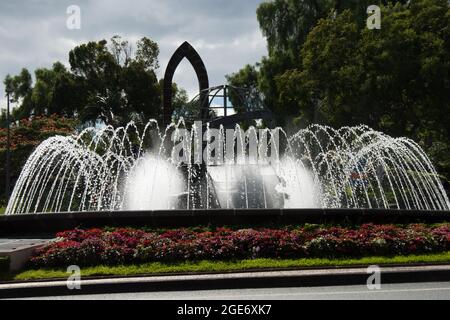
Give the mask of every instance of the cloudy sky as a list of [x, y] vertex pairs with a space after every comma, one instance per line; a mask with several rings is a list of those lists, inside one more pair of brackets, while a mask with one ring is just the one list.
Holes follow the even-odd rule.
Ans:
[[[1, 107], [5, 107], [3, 80], [8, 73], [14, 75], [20, 72], [21, 68], [25, 67], [32, 71], [39, 67], [49, 67], [58, 60], [68, 65], [68, 52], [76, 45], [94, 40], [108, 39], [117, 34], [133, 42], [142, 37], [146, 36], [156, 41], [160, 47], [160, 68], [157, 74], [162, 77], [166, 65], [175, 49], [185, 40], [189, 41], [197, 50], [202, 57], [209, 72], [211, 86], [225, 83], [225, 75], [236, 71], [247, 63], [256, 63], [266, 52], [265, 41], [260, 32], [256, 18], [256, 9], [263, 0], [85, 0], [81, 1], [71, 0], [20, 0], [10, 1], [0, 0], [0, 73], [1, 83], [0, 87]], [[198, 88], [192, 67], [185, 59], [177, 70], [174, 80], [187, 90], [191, 98]], [[71, 5], [77, 5], [81, 10], [81, 30], [69, 30], [66, 25], [68, 17], [67, 8]]]

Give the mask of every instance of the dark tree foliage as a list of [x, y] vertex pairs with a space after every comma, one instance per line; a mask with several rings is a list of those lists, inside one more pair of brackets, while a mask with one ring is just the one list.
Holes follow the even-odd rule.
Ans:
[[155, 71], [158, 64], [157, 58], [159, 51], [157, 44], [146, 37], [138, 41], [136, 54], [132, 55], [132, 46], [117, 36], [112, 38], [110, 48], [105, 40], [98, 42], [90, 42], [74, 48], [69, 54], [69, 59], [71, 70], [77, 81], [82, 86], [83, 98], [79, 112], [82, 121], [90, 121], [95, 122], [99, 119], [108, 124], [115, 126], [123, 125], [132, 120], [143, 123], [151, 117], [158, 118], [160, 114], [160, 90]]
[[[31, 120], [23, 119], [16, 124], [11, 128], [10, 153], [11, 159], [11, 185], [13, 186], [18, 178], [29, 156], [41, 142], [54, 135], [61, 135], [65, 136], [73, 134], [78, 123], [76, 120], [55, 115], [47, 117], [45, 116], [36, 116]], [[5, 193], [6, 189], [4, 182], [6, 178], [6, 166], [2, 165], [6, 162], [7, 152], [7, 132], [5, 128], [0, 128], [0, 163], [2, 163], [0, 167], [0, 201], [0, 207], [6, 206], [7, 198]]]
[[[263, 94], [265, 105], [274, 111], [277, 122], [282, 125], [293, 123], [303, 127], [313, 123], [323, 123], [337, 128], [346, 125], [365, 124], [394, 136], [406, 136], [416, 141], [425, 149], [440, 172], [449, 178], [450, 174], [450, 71], [450, 9], [448, 0], [374, 1], [357, 0], [353, 1], [274, 0], [263, 3], [258, 9], [257, 14], [262, 32], [267, 39], [268, 53], [256, 67], [257, 86]], [[380, 30], [366, 29], [367, 7], [372, 4], [377, 4], [382, 8]], [[248, 66], [228, 77], [229, 83], [242, 83], [254, 86], [255, 75], [246, 72]]]
[[[134, 53], [132, 45], [118, 36], [114, 36], [109, 43], [105, 40], [83, 44], [76, 47], [69, 53], [70, 71], [60, 62], [55, 63], [51, 69], [43, 68], [35, 70], [35, 83], [28, 69], [23, 69], [19, 75], [13, 76], [8, 75], [4, 80], [4, 84], [11, 89], [13, 99], [19, 106], [12, 111], [12, 120], [18, 120], [38, 115], [48, 116], [54, 114], [69, 117], [77, 117], [84, 123], [95, 123], [99, 121], [115, 126], [123, 125], [132, 120], [138, 123], [143, 123], [152, 118], [159, 119], [161, 115], [161, 90], [155, 71], [158, 67], [159, 48], [155, 42], [145, 37], [139, 40], [136, 44], [137, 48]], [[1, 126], [5, 125], [5, 116], [3, 113], [0, 118]]]
[[[374, 4], [382, 5], [391, 2], [407, 3], [407, 0], [395, 1], [380, 0], [376, 1], [368, 0], [274, 0], [262, 3], [257, 10], [257, 18], [262, 32], [267, 40], [268, 56], [263, 58], [258, 65], [258, 87], [264, 96], [267, 107], [273, 110], [279, 124], [285, 124], [286, 116], [291, 118], [297, 116], [296, 106], [291, 104], [286, 105], [286, 99], [280, 99], [281, 95], [275, 79], [290, 70], [300, 68], [302, 63], [302, 57], [301, 50], [309, 33], [317, 24], [319, 20], [328, 17], [332, 19], [347, 9], [352, 11], [355, 22], [359, 28], [364, 27], [367, 17], [366, 10], [369, 5]], [[242, 79], [238, 71], [228, 79], [232, 84], [234, 75]], [[252, 82], [251, 77], [247, 81]]]
[[[236, 112], [240, 112], [245, 111], [244, 100], [246, 98], [251, 100], [255, 100], [259, 98], [258, 81], [258, 70], [256, 66], [248, 65], [236, 73], [226, 76], [228, 83], [233, 86], [239, 88], [245, 89], [245, 92], [239, 92], [235, 90], [231, 90], [229, 93], [229, 97], [233, 107]], [[249, 101], [249, 103], [258, 103], [258, 101]], [[245, 94], [245, 97], [241, 96]]]

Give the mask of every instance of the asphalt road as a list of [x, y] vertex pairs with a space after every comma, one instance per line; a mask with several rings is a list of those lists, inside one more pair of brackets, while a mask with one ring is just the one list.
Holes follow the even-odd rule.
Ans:
[[440, 300], [450, 300], [450, 282], [436, 282], [428, 283], [387, 284], [382, 285], [380, 290], [370, 290], [365, 286], [348, 286], [314, 287], [276, 288], [250, 289], [216, 290], [188, 291], [160, 292], [126, 293], [114, 294], [65, 296], [38, 298], [48, 300], [69, 300], [73, 299], [86, 300], [114, 300], [118, 299], [123, 300], [251, 300], [255, 299], [260, 300], [329, 300], [375, 300], [379, 299], [384, 300], [391, 300], [395, 299], [406, 300], [410, 299], [417, 300], [427, 299]]

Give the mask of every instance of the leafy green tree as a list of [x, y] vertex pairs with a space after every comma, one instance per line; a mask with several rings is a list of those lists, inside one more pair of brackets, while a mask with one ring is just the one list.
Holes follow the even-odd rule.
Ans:
[[[19, 107], [12, 109], [12, 119], [16, 121], [22, 119], [27, 118], [33, 115], [45, 115], [58, 114], [64, 116], [73, 117], [80, 102], [80, 92], [78, 89], [73, 76], [60, 62], [55, 62], [51, 69], [41, 68], [35, 71], [35, 81], [34, 86], [31, 75], [27, 69], [23, 69], [19, 75], [12, 77], [9, 74], [4, 81], [5, 86], [12, 88], [12, 99]], [[2, 116], [2, 126], [6, 125], [3, 120], [4, 116]]]
[[[174, 111], [172, 117], [172, 121], [178, 122], [182, 117], [188, 127], [192, 125], [195, 121], [199, 121], [201, 114], [201, 104], [200, 95], [198, 95], [191, 100], [190, 101], [187, 93], [185, 89], [179, 87], [176, 83], [172, 83], [172, 103]], [[214, 119], [217, 115], [215, 110], [209, 109], [209, 117]], [[162, 84], [163, 80], [161, 80], [161, 88]]]
[[124, 102], [125, 110], [129, 110], [133, 113], [131, 118], [124, 116], [125, 122], [132, 120], [139, 123], [143, 123], [152, 118], [155, 119], [160, 120], [162, 112], [161, 103], [161, 93], [162, 91], [157, 79], [156, 74], [153, 70], [145, 70], [139, 62], [133, 61], [123, 69], [121, 81], [121, 85], [126, 98]]
[[287, 71], [281, 76], [275, 78], [282, 102], [298, 110], [298, 120], [308, 123], [319, 121], [337, 127], [363, 123], [394, 136], [407, 136], [420, 143], [428, 152], [441, 172], [449, 177], [448, 155], [450, 134], [448, 124], [450, 120], [450, 35], [449, 31], [450, 9], [447, 0], [416, 0], [407, 5], [399, 4], [390, 4], [382, 7], [382, 27], [379, 31], [360, 28], [351, 11], [345, 11], [337, 16], [320, 20], [318, 24], [309, 34], [301, 50], [302, 63], [298, 68]]
[[302, 66], [298, 69], [292, 69], [275, 79], [280, 95], [281, 104], [288, 106], [288, 114], [295, 114], [297, 109], [299, 117], [307, 123], [316, 122], [322, 122], [343, 125], [351, 125], [354, 119], [358, 124], [358, 111], [359, 100], [356, 96], [362, 71], [361, 64], [357, 57], [359, 30], [353, 16], [350, 11], [346, 11], [335, 18], [322, 19], [309, 35], [302, 49]]
[[[349, 124], [364, 123], [394, 135], [406, 135], [417, 138], [427, 120], [436, 122], [432, 127], [436, 128], [448, 114], [450, 99], [447, 88], [449, 87], [449, 48], [448, 17], [450, 10], [446, 0], [417, 0], [409, 6], [397, 4], [383, 7], [383, 22], [381, 30], [358, 29], [351, 13], [346, 11], [335, 18], [323, 19], [311, 32], [302, 49], [302, 65], [300, 69], [292, 72], [294, 82], [300, 83], [300, 89], [304, 91], [300, 107], [310, 105], [320, 108], [326, 123], [338, 126]], [[285, 95], [298, 95], [289, 83], [289, 76], [278, 78], [278, 85], [285, 91]]]
[[265, 103], [267, 107], [273, 110], [278, 123], [283, 124], [284, 120], [287, 115], [283, 112], [285, 108], [282, 101], [279, 100], [280, 93], [276, 84], [275, 78], [290, 69], [294, 68], [300, 64], [301, 58], [299, 54], [301, 47], [305, 40], [308, 33], [314, 26], [319, 19], [327, 14], [333, 8], [333, 2], [329, 0], [275, 0], [262, 3], [257, 10], [257, 17], [262, 33], [266, 37], [269, 56], [263, 58], [260, 64], [258, 82], [258, 86], [265, 98]]
[[[407, 136], [421, 143], [441, 172], [449, 178], [450, 166], [448, 156], [450, 149], [450, 108], [450, 51], [450, 19], [449, 2], [445, 0], [404, 0], [390, 1], [350, 0], [346, 1], [332, 0], [273, 0], [262, 3], [256, 12], [263, 35], [267, 38], [268, 55], [257, 64], [256, 75], [248, 73], [248, 66], [228, 77], [228, 83], [237, 83], [241, 86], [254, 86], [255, 77], [267, 107], [272, 109], [276, 121], [282, 125], [293, 121], [302, 127], [314, 123], [323, 123], [337, 127], [363, 123], [394, 136]], [[372, 4], [378, 4], [382, 10], [381, 30], [366, 29], [367, 7]]]
[[273, 1], [264, 2], [257, 8], [257, 18], [263, 34], [266, 38], [270, 57], [279, 54], [288, 54], [293, 61], [298, 59], [297, 53], [305, 40], [308, 33], [318, 20], [329, 12], [333, 7], [333, 1], [329, 0], [275, 0]]
[[143, 38], [137, 42], [138, 49], [133, 57], [131, 45], [116, 35], [111, 40], [111, 45], [108, 49], [106, 40], [84, 44], [73, 49], [69, 54], [71, 69], [77, 80], [85, 89], [86, 94], [84, 103], [79, 112], [82, 120], [95, 122], [99, 119], [108, 124], [116, 126], [123, 125], [132, 120], [143, 122], [150, 117], [160, 117], [160, 90], [156, 76], [155, 69], [158, 65], [158, 57], [159, 50], [156, 43], [147, 38]]
[[[370, 5], [375, 3], [370, 0], [274, 0], [264, 2], [257, 8], [257, 17], [262, 33], [267, 38], [268, 55], [259, 63], [258, 86], [264, 97], [264, 102], [268, 108], [272, 109], [278, 123], [285, 124], [288, 119], [296, 116], [296, 103], [290, 97], [286, 97], [284, 92], [280, 91], [276, 79], [281, 77], [285, 80], [286, 76], [297, 76], [291, 70], [301, 70], [302, 60], [301, 50], [310, 32], [316, 25], [319, 20], [328, 17], [333, 18], [346, 10], [352, 10], [354, 21], [358, 27], [364, 26], [367, 18], [366, 9]], [[388, 3], [388, 0], [382, 0], [374, 2], [379, 5]], [[404, 3], [408, 0], [393, 0], [392, 2], [399, 2]]]
[[9, 89], [12, 93], [11, 97], [14, 102], [21, 102], [21, 107], [12, 111], [12, 115], [13, 119], [19, 119], [30, 115], [33, 109], [31, 98], [32, 90], [32, 77], [29, 71], [25, 68], [21, 70], [20, 75], [13, 76], [7, 75], [4, 81], [5, 87]]
[[54, 82], [52, 98], [48, 110], [47, 115], [57, 114], [63, 116], [71, 118], [76, 117], [79, 109], [82, 104], [84, 100], [85, 93], [85, 89], [76, 79], [73, 74], [68, 71], [67, 72], [57, 73], [56, 78]]
[[[258, 79], [259, 73], [258, 66], [250, 65], [246, 65], [244, 68], [234, 74], [228, 75], [226, 77], [228, 84], [235, 87], [245, 89], [246, 98], [250, 104], [255, 104], [259, 103], [258, 99], [260, 98], [259, 93], [258, 83]], [[231, 89], [229, 93], [229, 98], [233, 107], [236, 112], [243, 112], [245, 107], [243, 104], [245, 102], [242, 97], [238, 96], [240, 93]]]
[[88, 121], [94, 122], [100, 119], [108, 124], [120, 124], [122, 121], [121, 116], [125, 111], [123, 107], [124, 101], [119, 82], [121, 70], [119, 63], [120, 55], [119, 57], [108, 51], [107, 43], [106, 39], [98, 42], [91, 42], [75, 47], [69, 54], [69, 60], [72, 72], [78, 81], [82, 86], [85, 94], [83, 103], [79, 108], [79, 114], [83, 122]]
[[[73, 92], [75, 88], [70, 87], [75, 84], [73, 82], [73, 77], [62, 63], [57, 62], [53, 64], [52, 69], [41, 68], [35, 71], [35, 78], [36, 80], [31, 92], [31, 100], [33, 107], [33, 114], [46, 115], [57, 114], [67, 116], [73, 116], [76, 105], [78, 100], [76, 95], [67, 96], [67, 92]], [[67, 99], [61, 99], [62, 97]]]
[[159, 68], [159, 64], [158, 60], [159, 50], [157, 43], [148, 38], [144, 37], [137, 43], [136, 61], [140, 64], [147, 70], [155, 70]]
[[[13, 120], [20, 120], [31, 116], [56, 114], [68, 117], [79, 117], [83, 123], [95, 123], [99, 120], [107, 124], [117, 126], [124, 125], [131, 120], [142, 124], [150, 118], [160, 119], [161, 114], [161, 89], [157, 79], [155, 70], [158, 66], [159, 47], [154, 41], [144, 37], [136, 43], [137, 49], [135, 53], [130, 43], [118, 36], [114, 36], [109, 43], [105, 40], [83, 44], [76, 47], [69, 53], [70, 71], [60, 62], [55, 62], [51, 68], [40, 68], [35, 71], [35, 81], [34, 85], [30, 72], [24, 68], [19, 75], [13, 76], [8, 75], [4, 81], [5, 86], [11, 88], [13, 100], [19, 105], [12, 113]], [[1, 114], [0, 121], [2, 125], [6, 124], [5, 115]]]
[[319, 19], [338, 14], [348, 10], [352, 11], [354, 17], [359, 26], [364, 25], [367, 18], [366, 11], [369, 5], [376, 4], [381, 5], [385, 5], [389, 3], [407, 3], [409, 0], [381, 0], [377, 1], [369, 0], [275, 0], [263, 2], [257, 9], [257, 17], [262, 33], [266, 38], [270, 58], [280, 54], [287, 54], [294, 64], [301, 61], [299, 54], [308, 34], [317, 23]]

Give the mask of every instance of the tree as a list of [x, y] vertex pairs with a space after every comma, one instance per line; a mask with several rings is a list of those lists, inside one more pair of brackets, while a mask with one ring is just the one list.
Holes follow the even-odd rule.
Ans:
[[360, 62], [357, 57], [359, 32], [358, 27], [351, 12], [347, 10], [335, 18], [322, 19], [314, 29], [309, 34], [301, 52], [302, 64], [300, 68], [291, 70], [276, 78], [275, 82], [280, 93], [280, 100], [282, 104], [287, 106], [288, 114], [293, 115], [296, 111], [305, 123], [319, 122], [319, 117], [326, 123], [340, 126], [355, 124], [359, 122], [358, 111], [359, 100], [355, 96], [359, 88], [360, 75], [362, 71]]
[[[262, 33], [267, 38], [268, 55], [259, 63], [258, 86], [264, 97], [266, 106], [274, 111], [275, 119], [280, 125], [286, 124], [286, 121], [296, 116], [296, 103], [289, 97], [285, 96], [286, 93], [279, 90], [279, 83], [275, 80], [281, 77], [283, 82], [288, 75], [296, 76], [292, 71], [301, 69], [302, 61], [302, 48], [310, 32], [317, 24], [319, 20], [328, 17], [332, 19], [346, 10], [350, 10], [353, 14], [354, 23], [359, 27], [364, 26], [367, 18], [366, 8], [374, 2], [370, 0], [349, 0], [345, 1], [337, 0], [273, 0], [264, 2], [257, 8], [257, 17]], [[381, 0], [377, 4], [385, 4], [389, 2], [399, 2], [404, 3], [408, 0], [399, 0], [395, 1]]]
[[73, 77], [63, 64], [59, 62], [53, 64], [52, 69], [40, 68], [35, 71], [35, 78], [36, 80], [31, 92], [31, 100], [33, 107], [33, 114], [38, 115], [46, 115], [57, 114], [65, 116], [73, 116], [77, 105], [79, 101], [79, 95], [72, 94], [70, 95], [67, 93], [73, 93], [76, 88], [75, 86]]
[[309, 34], [301, 52], [302, 62], [298, 69], [291, 70], [276, 78], [277, 87], [281, 94], [282, 101], [289, 99], [299, 111], [298, 116], [306, 122], [312, 122], [314, 111], [318, 113], [322, 123], [338, 127], [363, 123], [394, 136], [407, 136], [420, 143], [429, 153], [441, 172], [449, 176], [450, 167], [448, 162], [450, 110], [450, 34], [449, 30], [450, 8], [447, 0], [416, 0], [407, 5], [391, 4], [382, 7], [382, 29], [376, 30], [360, 29], [351, 11], [345, 11], [337, 16], [320, 20], [318, 24]]
[[278, 54], [285, 54], [290, 56], [293, 61], [297, 60], [298, 56], [297, 54], [307, 35], [310, 30], [320, 18], [326, 15], [333, 8], [333, 1], [329, 0], [276, 0], [274, 1], [264, 2], [257, 8], [257, 18], [262, 32], [267, 40], [269, 55], [271, 57]]
[[[228, 77], [228, 82], [243, 85], [254, 86], [254, 78], [266, 104], [272, 110], [278, 124], [283, 125], [292, 121], [301, 126], [319, 122], [336, 127], [363, 123], [394, 136], [407, 136], [421, 143], [441, 172], [450, 178], [450, 163], [448, 159], [450, 134], [448, 124], [450, 120], [450, 27], [449, 1], [445, 0], [400, 0], [394, 1], [382, 0], [377, 2], [362, 0], [341, 1], [337, 0], [273, 0], [262, 3], [256, 12], [263, 35], [267, 38], [268, 54], [258, 65], [256, 76], [248, 74], [248, 66]], [[382, 10], [381, 30], [366, 29], [367, 7], [372, 4], [378, 4]]]
[[279, 98], [280, 94], [276, 86], [275, 78], [288, 70], [295, 68], [299, 65], [301, 60], [300, 54], [300, 49], [305, 40], [307, 35], [319, 19], [327, 14], [333, 8], [333, 2], [329, 0], [276, 0], [262, 3], [257, 10], [257, 17], [262, 33], [266, 37], [269, 56], [263, 58], [260, 64], [258, 82], [258, 86], [264, 97], [266, 106], [274, 111], [275, 119], [279, 124], [284, 124], [287, 114], [284, 113], [284, 107]]
[[[173, 121], [178, 122], [182, 117], [187, 123], [191, 124], [195, 121], [199, 120], [200, 109], [200, 105], [199, 101], [193, 100], [195, 101], [189, 101], [188, 95], [185, 89], [179, 87], [176, 83], [172, 83], [172, 103], [174, 112], [173, 115]], [[163, 79], [160, 82], [161, 88], [163, 85]]]
[[91, 42], [74, 48], [69, 54], [71, 69], [77, 80], [85, 90], [86, 94], [84, 103], [79, 113], [83, 121], [95, 122], [99, 119], [108, 124], [116, 126], [124, 125], [131, 120], [144, 122], [151, 117], [158, 118], [160, 114], [160, 90], [156, 76], [155, 69], [158, 65], [157, 57], [159, 50], [156, 43], [147, 38], [143, 38], [137, 42], [138, 50], [133, 57], [131, 45], [126, 41], [122, 41], [120, 37], [116, 36], [111, 39], [111, 47], [107, 48], [107, 41]]
[[[398, 4], [383, 7], [383, 27], [379, 30], [359, 29], [351, 13], [346, 11], [335, 18], [322, 19], [309, 35], [302, 49], [302, 64], [300, 69], [295, 71], [292, 81], [301, 84], [299, 89], [304, 91], [299, 107], [307, 105], [319, 106], [326, 123], [336, 126], [360, 123], [364, 123], [391, 134], [418, 137], [424, 122], [435, 121], [434, 127], [447, 116], [450, 99], [448, 92], [450, 81], [448, 19], [450, 10], [446, 0], [417, 0], [409, 6]], [[278, 86], [289, 95], [298, 95], [290, 84], [289, 75], [278, 78]]]
[[21, 107], [12, 111], [12, 119], [19, 119], [30, 115], [33, 109], [31, 98], [32, 88], [32, 78], [30, 73], [27, 69], [23, 68], [19, 75], [12, 77], [8, 74], [4, 81], [5, 87], [12, 91], [12, 95], [11, 96], [13, 101], [21, 103]]
[[[31, 74], [24, 68], [19, 75], [13, 77], [9, 75], [4, 80], [5, 85], [10, 87], [13, 92], [12, 96], [20, 106], [13, 111], [13, 120], [17, 121], [31, 116], [56, 114], [67, 117], [78, 117], [84, 125], [94, 124], [100, 121], [106, 124], [116, 126], [123, 126], [132, 120], [139, 124], [144, 124], [151, 118], [161, 121], [162, 113], [161, 97], [162, 85], [157, 81], [156, 70], [159, 66], [158, 60], [159, 48], [156, 42], [144, 37], [136, 42], [137, 49], [133, 51], [133, 45], [119, 36], [113, 36], [109, 42], [105, 40], [93, 41], [77, 46], [69, 52], [69, 70], [60, 62], [55, 62], [51, 68], [40, 68], [35, 71], [35, 83], [33, 84]], [[187, 98], [180, 89], [177, 103], [183, 103]], [[0, 123], [3, 127], [7, 122], [3, 113], [0, 117]]]
[[[249, 100], [248, 103], [253, 104], [259, 103], [256, 99], [260, 99], [258, 85], [258, 66], [250, 65], [246, 65], [245, 67], [236, 73], [231, 74], [226, 76], [227, 83], [232, 86], [245, 89], [246, 93], [246, 97], [245, 98]], [[237, 96], [239, 93], [231, 89], [229, 93], [229, 98], [234, 109], [237, 113], [245, 111], [244, 109], [245, 107], [243, 104], [242, 97]]]
[[159, 64], [158, 60], [159, 50], [157, 43], [145, 37], [140, 40], [137, 43], [136, 61], [142, 65], [146, 70], [155, 70], [159, 68]]

